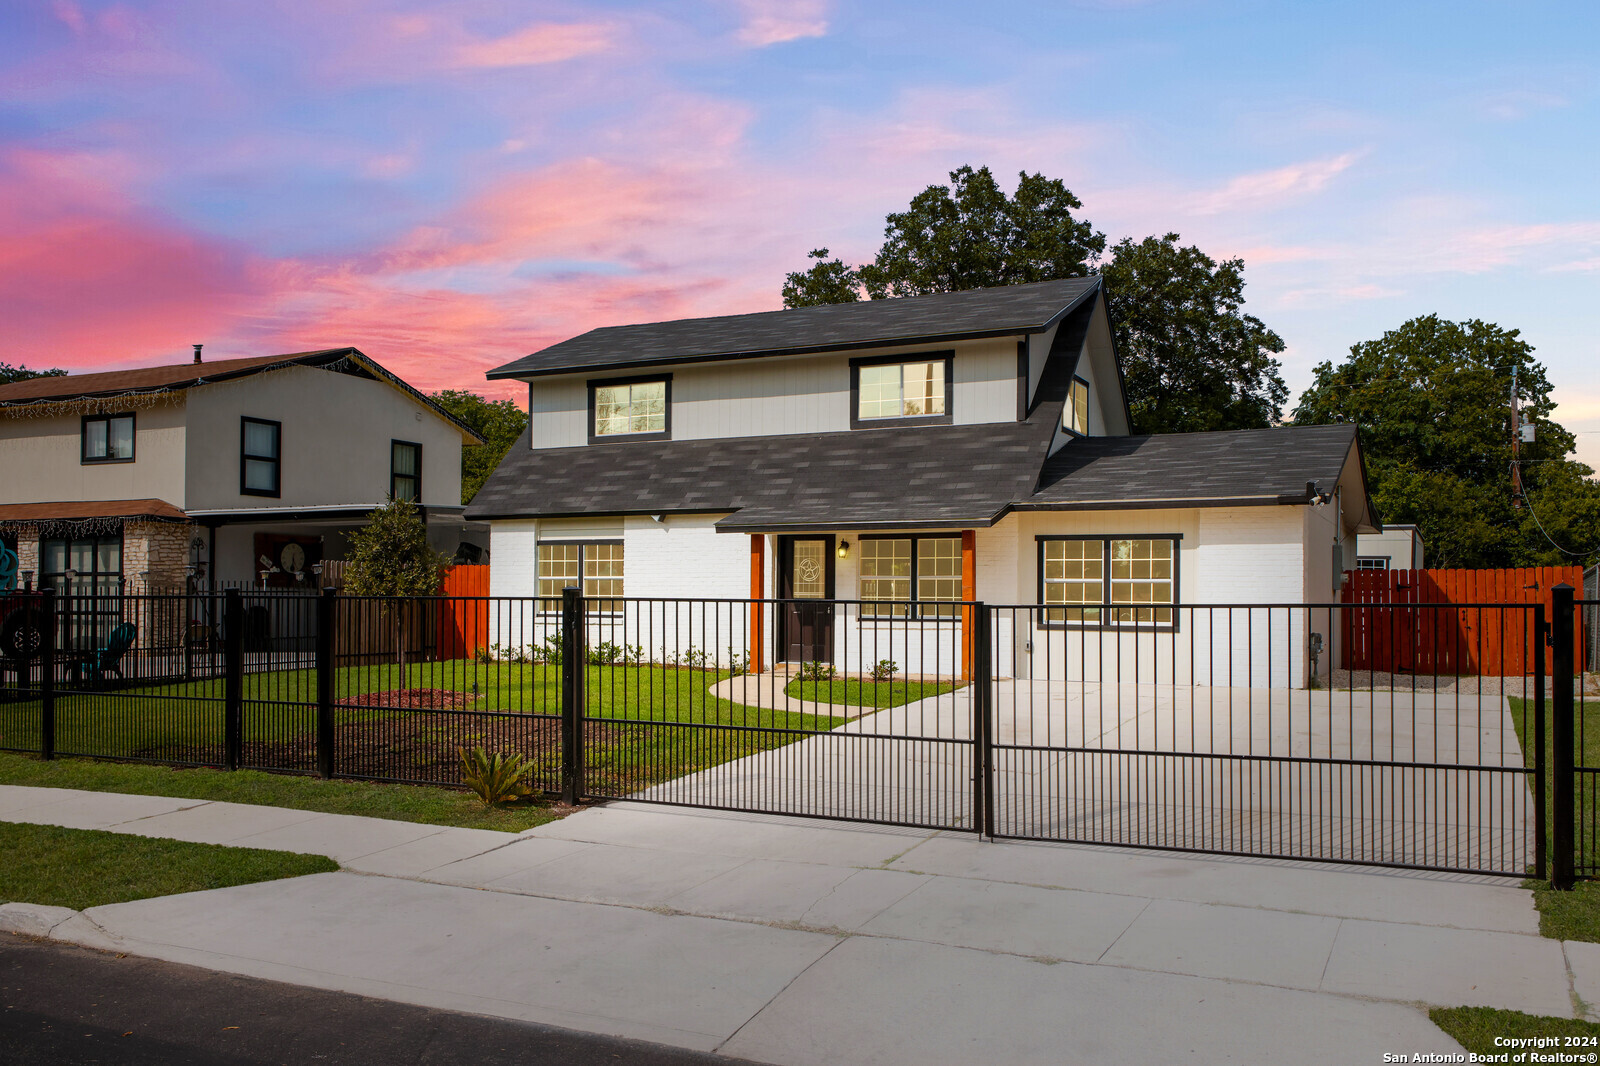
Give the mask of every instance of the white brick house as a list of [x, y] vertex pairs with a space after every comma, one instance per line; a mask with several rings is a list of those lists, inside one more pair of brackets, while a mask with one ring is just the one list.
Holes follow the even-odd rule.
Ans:
[[[1149, 638], [1137, 676], [1185, 675], [1184, 641], [1213, 640], [1194, 605], [1331, 603], [1358, 533], [1377, 530], [1354, 427], [1333, 426], [1135, 437], [1098, 277], [994, 289], [595, 330], [498, 368], [489, 377], [527, 382], [531, 426], [470, 505], [468, 518], [492, 522], [492, 594], [507, 597], [557, 596], [563, 586], [580, 582], [589, 597], [777, 599], [764, 613], [730, 602], [714, 649], [749, 650], [761, 663], [821, 660], [855, 671], [875, 659], [875, 632], [923, 624], [930, 635], [901, 667], [927, 673], [960, 672], [971, 633], [952, 600], [1037, 607], [998, 616], [997, 647], [1014, 650], [1016, 670], [1051, 655], [1084, 676], [1112, 669], [1097, 649], [1108, 629], [1117, 632], [1118, 658]], [[1333, 642], [1325, 616], [1286, 611], [1280, 628], [1233, 641], [1273, 640], [1296, 683], [1304, 682], [1312, 631]], [[621, 643], [677, 631], [665, 605], [611, 610]], [[802, 618], [808, 599], [839, 605], [812, 611], [815, 625]]]

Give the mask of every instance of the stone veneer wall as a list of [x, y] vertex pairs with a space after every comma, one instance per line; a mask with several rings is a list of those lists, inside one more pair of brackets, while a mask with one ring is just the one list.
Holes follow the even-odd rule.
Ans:
[[185, 583], [190, 538], [195, 527], [187, 523], [148, 521], [129, 521], [123, 527], [123, 575], [130, 587], [143, 584], [162, 589], [181, 589]]

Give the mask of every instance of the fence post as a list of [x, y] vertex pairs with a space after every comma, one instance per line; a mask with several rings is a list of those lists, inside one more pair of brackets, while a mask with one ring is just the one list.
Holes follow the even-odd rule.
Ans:
[[1554, 889], [1571, 890], [1575, 882], [1575, 780], [1573, 677], [1573, 635], [1574, 589], [1564, 582], [1552, 588], [1552, 614], [1550, 628], [1552, 658], [1553, 752], [1552, 827], [1551, 884]]
[[1548, 785], [1545, 717], [1547, 710], [1545, 694], [1546, 660], [1545, 652], [1548, 629], [1544, 605], [1542, 602], [1534, 604], [1533, 676], [1534, 680], [1533, 729], [1533, 741], [1535, 752], [1535, 871], [1534, 878], [1542, 881], [1549, 876], [1548, 853], [1547, 789]]
[[224, 706], [224, 762], [227, 770], [239, 770], [242, 760], [242, 716], [243, 636], [244, 616], [241, 593], [236, 587], [225, 590], [223, 606]]
[[324, 779], [332, 779], [335, 769], [335, 742], [333, 709], [335, 673], [334, 656], [334, 640], [337, 591], [332, 588], [325, 588], [317, 599], [316, 608], [315, 661], [317, 679], [316, 732], [317, 773]]
[[974, 830], [980, 838], [993, 836], [992, 709], [992, 682], [993, 678], [991, 641], [992, 621], [989, 609], [979, 601], [971, 606], [971, 646], [964, 650], [963, 660], [970, 664], [969, 681], [972, 695], [973, 775], [972, 809]]
[[562, 803], [577, 805], [584, 794], [583, 770], [584, 766], [583, 736], [586, 665], [585, 613], [581, 587], [570, 586], [563, 588], [562, 627], [561, 631], [562, 647]]
[[44, 626], [41, 634], [40, 661], [41, 676], [40, 683], [40, 751], [42, 759], [49, 760], [54, 759], [56, 736], [55, 683], [58, 618], [56, 590], [52, 588], [44, 591], [43, 598]]

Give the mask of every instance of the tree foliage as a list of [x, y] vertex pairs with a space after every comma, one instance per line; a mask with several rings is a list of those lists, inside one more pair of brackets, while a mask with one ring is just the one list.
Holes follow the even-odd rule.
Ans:
[[0, 362], [0, 384], [5, 384], [44, 377], [57, 377], [66, 375], [68, 371], [57, 368], [41, 370], [33, 370], [23, 367]]
[[1279, 420], [1288, 394], [1275, 354], [1284, 351], [1284, 341], [1254, 316], [1243, 313], [1243, 261], [1237, 258], [1217, 263], [1195, 246], [1180, 247], [1177, 233], [1135, 242], [1126, 238], [1117, 244], [1101, 272], [1105, 279], [1109, 315], [1124, 368], [1126, 394], [1136, 433], [1199, 431], [1266, 427]]
[[1255, 317], [1243, 313], [1243, 261], [1215, 262], [1194, 246], [1180, 247], [1177, 234], [1120, 242], [1101, 267], [1106, 238], [1076, 213], [1083, 205], [1061, 180], [1021, 172], [1016, 192], [1008, 197], [987, 169], [967, 166], [950, 173], [950, 185], [932, 185], [913, 198], [907, 211], [887, 215], [884, 242], [871, 262], [853, 267], [821, 247], [810, 252], [811, 267], [787, 275], [782, 294], [788, 308], [1085, 276], [1099, 267], [1107, 282], [1108, 310], [1125, 368], [1130, 406], [1137, 432], [1157, 432], [1260, 427], [1276, 421], [1288, 396], [1275, 355], [1284, 349], [1283, 341]]
[[[1600, 537], [1600, 489], [1587, 466], [1568, 459], [1575, 438], [1554, 420], [1549, 378], [1518, 331], [1478, 320], [1453, 322], [1431, 315], [1410, 320], [1377, 340], [1355, 344], [1343, 364], [1321, 363], [1293, 415], [1297, 424], [1355, 423], [1360, 427], [1373, 499], [1383, 521], [1418, 524], [1432, 565], [1440, 567], [1497, 567], [1571, 564], [1582, 561], [1558, 550], [1588, 551]], [[1510, 398], [1513, 368], [1522, 422], [1535, 424], [1536, 441], [1520, 447], [1527, 506], [1518, 510], [1513, 501]]]
[[487, 443], [480, 446], [463, 448], [461, 462], [461, 502], [469, 503], [515, 442], [527, 428], [529, 416], [508, 399], [491, 401], [473, 392], [462, 390], [446, 390], [431, 394], [430, 399], [485, 438]]
[[853, 269], [838, 259], [829, 260], [826, 247], [809, 253], [818, 262], [805, 271], [788, 274], [783, 290], [786, 308], [853, 301], [864, 293], [872, 298], [928, 294], [1087, 275], [1106, 244], [1104, 236], [1072, 213], [1083, 205], [1061, 180], [1021, 171], [1016, 192], [1008, 197], [987, 168], [962, 167], [950, 173], [950, 186], [931, 185], [912, 199], [907, 211], [887, 215], [884, 242], [872, 262]]
[[345, 590], [359, 596], [408, 597], [433, 595], [438, 592], [443, 568], [449, 564], [449, 557], [434, 550], [428, 542], [426, 527], [417, 506], [408, 501], [392, 499], [371, 513], [368, 525], [350, 533], [349, 564], [345, 573]]

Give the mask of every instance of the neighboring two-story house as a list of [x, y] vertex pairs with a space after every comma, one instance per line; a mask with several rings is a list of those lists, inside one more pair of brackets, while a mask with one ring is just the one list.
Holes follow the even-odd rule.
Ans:
[[[1330, 426], [1134, 437], [1099, 277], [983, 290], [598, 329], [509, 363], [488, 376], [528, 383], [530, 426], [468, 508], [468, 518], [491, 521], [493, 595], [558, 597], [563, 586], [579, 583], [590, 597], [710, 597], [863, 602], [856, 608], [807, 612], [802, 602], [748, 617], [751, 629], [716, 638], [737, 647], [768, 650], [767, 661], [825, 661], [854, 671], [875, 658], [874, 631], [954, 616], [953, 601], [1039, 605], [998, 640], [1015, 655], [1019, 677], [1028, 656], [1085, 648], [1108, 628], [1159, 636], [1185, 626], [1182, 604], [1331, 602], [1359, 533], [1377, 531], [1354, 426]], [[1332, 628], [1303, 611], [1278, 638], [1308, 649], [1310, 632]], [[649, 644], [643, 618], [620, 642]], [[944, 664], [963, 661], [960, 648], [941, 647]], [[971, 636], [946, 624], [952, 642]], [[621, 617], [624, 604], [597, 601]]]
[[37, 585], [84, 592], [224, 586], [315, 587], [322, 560], [343, 558], [346, 536], [390, 495], [421, 503], [435, 547], [453, 553], [461, 541], [460, 460], [462, 447], [483, 443], [477, 435], [356, 348], [201, 362], [199, 346], [191, 363], [33, 379], [0, 386], [0, 533]]

